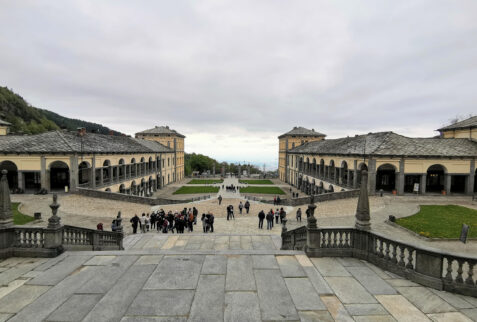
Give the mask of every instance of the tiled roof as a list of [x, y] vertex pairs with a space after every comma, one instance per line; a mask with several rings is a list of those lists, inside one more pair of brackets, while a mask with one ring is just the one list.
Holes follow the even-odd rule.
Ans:
[[61, 131], [53, 131], [35, 135], [26, 135], [20, 136], [14, 135], [0, 136], [0, 153], [98, 153], [112, 153], [110, 154], [124, 153], [128, 154], [133, 153], [147, 153], [174, 152], [160, 143], [154, 142], [150, 143], [145, 140], [139, 140], [124, 136], [116, 136], [88, 133], [81, 137], [75, 132]]
[[469, 128], [476, 128], [477, 126], [477, 116], [473, 116], [465, 120], [458, 122], [454, 124], [449, 125], [442, 128], [438, 129], [438, 131], [442, 131], [458, 129]]
[[467, 139], [420, 138], [410, 138], [391, 132], [380, 132], [350, 137], [310, 142], [292, 149], [290, 153], [310, 153], [324, 155], [364, 155], [387, 156], [420, 157], [477, 157], [477, 142]]
[[154, 128], [146, 130], [136, 133], [136, 135], [139, 134], [160, 134], [158, 135], [165, 134], [174, 135], [180, 137], [185, 138], [185, 136], [172, 129], [171, 129], [167, 126], [155, 126]]
[[5, 121], [0, 119], [0, 125], [9, 126], [11, 126], [11, 123]]
[[325, 137], [326, 135], [322, 133], [314, 131], [314, 129], [310, 130], [303, 127], [294, 127], [292, 130], [279, 136], [278, 138], [281, 138], [287, 136], [300, 136], [319, 137]]

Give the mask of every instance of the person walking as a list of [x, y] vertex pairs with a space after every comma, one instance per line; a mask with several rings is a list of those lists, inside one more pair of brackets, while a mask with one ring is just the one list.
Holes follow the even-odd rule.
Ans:
[[249, 215], [250, 205], [250, 204], [248, 200], [245, 202], [244, 208], [245, 207], [247, 215], [248, 213]]
[[279, 216], [280, 218], [280, 222], [282, 225], [284, 218], [285, 220], [286, 214], [286, 213], [283, 208], [280, 208]]
[[145, 213], [143, 213], [140, 219], [140, 225], [141, 231], [142, 233], [146, 233], [146, 220]]
[[222, 199], [223, 199], [221, 195], [220, 194], [218, 198], [219, 204], [220, 205], [221, 205]]
[[275, 216], [275, 223], [278, 224], [279, 216], [279, 209], [277, 208], [274, 214]]
[[243, 206], [243, 204], [241, 200], [238, 207], [239, 207], [239, 213], [242, 214]]
[[271, 209], [270, 212], [266, 215], [267, 223], [267, 230], [271, 230], [273, 227], [273, 212]]
[[198, 224], [197, 223], [198, 211], [195, 206], [194, 208], [193, 206], [193, 210], [192, 210], [194, 218], [194, 225]]
[[146, 230], [148, 233], [150, 226], [150, 220], [149, 213], [147, 213], [146, 218], [146, 222], [145, 220], [146, 226]]
[[302, 213], [301, 208], [298, 208], [297, 212], [296, 213], [296, 219], [298, 223], [298, 221], [301, 222]]
[[[258, 229], [259, 227], [259, 229], [263, 229], [263, 223], [265, 216], [265, 214], [263, 210], [261, 210], [258, 215], [259, 221]], [[268, 227], [268, 219], [267, 221], [267, 229]]]
[[215, 219], [213, 214], [210, 211], [209, 214], [210, 215], [209, 218], [208, 223], [210, 227], [210, 232], [212, 233], [214, 232], [214, 228], [213, 223], [214, 225], [214, 219]]

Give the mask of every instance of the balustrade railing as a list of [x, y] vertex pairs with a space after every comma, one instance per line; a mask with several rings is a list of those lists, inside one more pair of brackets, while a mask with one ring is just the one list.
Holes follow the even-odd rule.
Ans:
[[305, 226], [282, 233], [282, 249], [304, 250], [311, 257], [335, 256], [340, 257], [354, 257], [368, 261], [383, 269], [404, 277], [421, 284], [433, 288], [477, 297], [477, 257], [469, 257], [450, 254], [431, 249], [394, 240], [374, 232], [359, 230], [352, 227], [331, 227], [309, 228]]
[[44, 244], [44, 233], [43, 228], [37, 227], [14, 227], [14, 239], [13, 246], [21, 248], [43, 248]]

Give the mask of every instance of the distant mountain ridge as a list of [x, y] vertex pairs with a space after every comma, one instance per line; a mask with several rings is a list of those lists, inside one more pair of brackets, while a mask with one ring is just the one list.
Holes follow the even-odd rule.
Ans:
[[65, 129], [73, 131], [80, 127], [85, 127], [87, 132], [92, 132], [104, 134], [108, 134], [112, 132], [115, 135], [122, 135], [122, 133], [112, 130], [100, 124], [89, 122], [82, 120], [65, 117], [45, 109], [36, 108], [25, 101], [22, 97], [6, 87], [0, 87], [0, 118], [12, 124], [10, 132], [18, 134], [36, 134], [54, 130]]

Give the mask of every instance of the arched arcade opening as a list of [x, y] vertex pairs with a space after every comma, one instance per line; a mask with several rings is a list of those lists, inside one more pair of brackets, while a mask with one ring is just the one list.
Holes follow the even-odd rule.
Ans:
[[376, 173], [376, 190], [382, 190], [390, 192], [396, 189], [396, 169], [393, 165], [389, 164], [384, 164], [380, 166], [379, 166]]
[[64, 190], [67, 185], [68, 189], [70, 186], [70, 176], [69, 169], [68, 165], [64, 162], [60, 161], [56, 161], [51, 163], [49, 168], [50, 172], [50, 190], [54, 191], [55, 190]]

